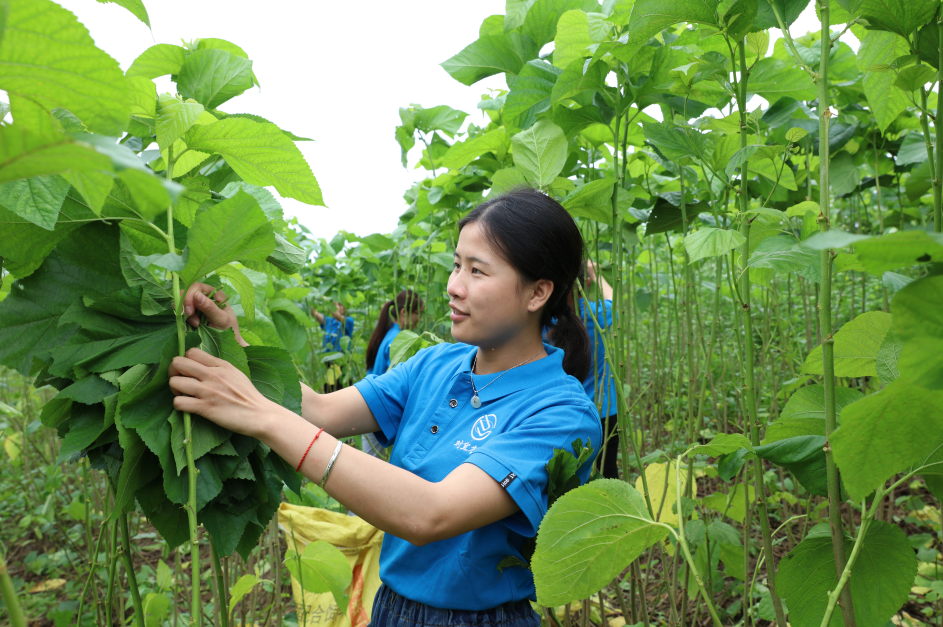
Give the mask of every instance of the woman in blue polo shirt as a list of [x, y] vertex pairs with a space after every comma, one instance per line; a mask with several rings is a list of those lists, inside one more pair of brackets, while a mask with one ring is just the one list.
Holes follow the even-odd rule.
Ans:
[[[369, 376], [352, 387], [323, 396], [303, 387], [303, 418], [267, 400], [237, 368], [195, 348], [172, 362], [170, 383], [178, 410], [200, 414], [231, 430], [257, 437], [351, 510], [386, 533], [381, 554], [381, 586], [373, 605], [372, 624], [387, 626], [438, 625], [538, 627], [541, 619], [528, 602], [536, 596], [531, 572], [519, 566], [499, 572], [496, 565], [508, 555], [521, 558], [524, 539], [534, 536], [547, 509], [548, 463], [556, 449], [568, 449], [577, 437], [598, 447], [602, 434], [598, 411], [580, 385], [590, 369], [589, 340], [581, 320], [567, 303], [582, 262], [583, 242], [574, 221], [558, 203], [536, 191], [518, 190], [480, 205], [460, 222], [454, 268], [448, 283], [453, 337], [460, 343], [432, 346], [382, 376]], [[189, 316], [197, 306], [214, 326], [237, 328], [229, 309], [221, 310], [200, 292], [207, 287], [197, 283], [188, 290], [184, 305]], [[389, 464], [343, 445], [335, 438], [375, 431], [383, 444], [395, 444]], [[541, 342], [541, 327], [550, 325], [552, 345]], [[579, 469], [580, 480], [587, 480], [591, 462]]]
[[395, 300], [388, 301], [382, 308], [375, 328], [370, 338], [366, 352], [366, 364], [368, 374], [380, 375], [390, 369], [390, 347], [393, 341], [400, 331], [413, 328], [418, 324], [419, 316], [424, 305], [420, 297], [411, 290], [403, 290], [396, 296]]

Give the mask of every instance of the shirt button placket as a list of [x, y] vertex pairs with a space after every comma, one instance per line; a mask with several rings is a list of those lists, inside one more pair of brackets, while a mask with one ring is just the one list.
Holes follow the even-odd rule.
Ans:
[[449, 406], [454, 409], [455, 408], [456, 408], [458, 403], [456, 399], [451, 399], [449, 402]]

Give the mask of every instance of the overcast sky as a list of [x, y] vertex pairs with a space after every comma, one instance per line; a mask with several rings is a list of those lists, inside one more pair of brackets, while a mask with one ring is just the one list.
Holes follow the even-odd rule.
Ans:
[[[245, 49], [262, 86], [223, 104], [224, 112], [257, 114], [292, 132], [316, 141], [297, 143], [320, 183], [327, 208], [309, 206], [289, 198], [282, 201], [286, 214], [295, 216], [317, 236], [329, 238], [342, 229], [361, 235], [392, 231], [405, 207], [402, 194], [415, 181], [425, 177], [424, 170], [413, 169], [421, 154], [418, 146], [410, 154], [409, 170], [403, 168], [393, 130], [400, 123], [398, 108], [413, 103], [428, 107], [444, 104], [471, 114], [467, 120], [482, 124], [483, 115], [476, 107], [482, 93], [506, 87], [504, 75], [492, 76], [468, 88], [454, 80], [438, 65], [477, 38], [479, 25], [489, 15], [504, 13], [504, 0], [479, 0], [461, 3], [444, 0], [401, 0], [394, 2], [345, 3], [304, 0], [271, 0], [262, 3], [198, 0], [145, 0], [153, 31], [117, 5], [83, 0], [58, 0], [88, 28], [97, 45], [114, 57], [125, 71], [139, 54], [155, 43], [177, 43], [207, 36], [229, 40]], [[796, 37], [819, 26], [811, 5], [791, 29]], [[173, 90], [168, 77], [157, 80], [159, 92]], [[779, 30], [771, 32], [771, 40], [778, 38]]]

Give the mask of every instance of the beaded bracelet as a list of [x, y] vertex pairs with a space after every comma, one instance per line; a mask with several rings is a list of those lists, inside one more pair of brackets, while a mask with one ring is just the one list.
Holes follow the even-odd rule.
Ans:
[[300, 471], [301, 466], [303, 463], [307, 455], [314, 443], [319, 437], [324, 430], [324, 428], [321, 428], [314, 437], [303, 455], [296, 468], [296, 472]]
[[332, 456], [326, 468], [323, 476], [318, 486], [323, 489], [330, 474], [333, 466], [338, 456], [343, 444], [339, 439]]

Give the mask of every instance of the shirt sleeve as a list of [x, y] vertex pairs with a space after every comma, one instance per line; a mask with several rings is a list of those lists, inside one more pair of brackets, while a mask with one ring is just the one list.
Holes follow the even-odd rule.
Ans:
[[[547, 491], [549, 476], [546, 465], [554, 455], [554, 449], [563, 449], [572, 452], [572, 442], [580, 437], [584, 443], [591, 442], [594, 448], [593, 460], [603, 437], [599, 419], [593, 409], [584, 405], [565, 405], [548, 408], [528, 418], [518, 427], [490, 438], [469, 456], [468, 462], [481, 468], [506, 489], [521, 510], [503, 521], [509, 529], [526, 537], [534, 537], [547, 510]], [[592, 458], [578, 472], [582, 483], [587, 480], [592, 467]]]
[[381, 431], [374, 433], [378, 441], [385, 447], [392, 445], [399, 428], [409, 393], [413, 365], [410, 360], [396, 368], [379, 375], [369, 375], [354, 385], [363, 397], [380, 427]]
[[353, 317], [347, 316], [345, 323], [345, 332], [346, 336], [351, 337], [353, 332], [355, 323]]

